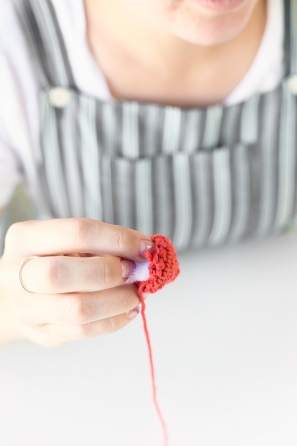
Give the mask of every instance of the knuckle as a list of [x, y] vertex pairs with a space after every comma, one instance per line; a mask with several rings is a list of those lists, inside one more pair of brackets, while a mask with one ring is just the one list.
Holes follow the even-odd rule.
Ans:
[[93, 336], [93, 331], [91, 327], [92, 324], [86, 324], [84, 325], [80, 325], [75, 327], [74, 333], [75, 339], [87, 339]]
[[83, 295], [78, 295], [73, 299], [72, 304], [71, 319], [74, 324], [82, 325], [87, 323], [89, 318], [89, 314], [88, 307], [84, 298]]
[[119, 318], [115, 317], [111, 317], [107, 319], [106, 320], [106, 333], [113, 333], [117, 331], [120, 327], [119, 320]]
[[119, 227], [114, 240], [115, 246], [117, 250], [121, 251], [126, 245], [126, 236], [127, 234], [125, 228]]
[[92, 232], [92, 227], [91, 220], [89, 219], [80, 218], [78, 219], [72, 219], [70, 223], [69, 222], [70, 227], [68, 228], [68, 232], [75, 246], [79, 246], [79, 247], [83, 246], [90, 237], [90, 233]]
[[30, 221], [26, 221], [28, 222], [18, 222], [11, 225], [8, 230], [6, 235], [5, 242], [6, 247], [9, 246], [14, 247], [18, 247], [19, 242], [20, 240], [24, 241], [24, 234], [28, 227], [32, 226], [32, 222]]
[[18, 236], [22, 229], [22, 224], [20, 223], [13, 223], [8, 229], [6, 236], [6, 242], [10, 242], [18, 238]]
[[111, 281], [114, 274], [113, 268], [112, 267], [108, 261], [104, 260], [99, 266], [98, 264], [98, 273], [97, 271], [98, 278], [97, 276], [98, 283], [102, 284], [102, 286], [108, 285]]

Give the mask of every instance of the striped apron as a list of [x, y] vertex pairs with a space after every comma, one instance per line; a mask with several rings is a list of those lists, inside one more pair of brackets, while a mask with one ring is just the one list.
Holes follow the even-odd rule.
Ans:
[[29, 45], [40, 89], [42, 163], [38, 166], [40, 189], [49, 214], [54, 218], [67, 217], [86, 217], [132, 228], [147, 234], [160, 233], [170, 237], [179, 251], [192, 247], [215, 246], [228, 242], [236, 242], [251, 236], [261, 237], [285, 230], [292, 222], [296, 213], [297, 196], [296, 121], [297, 74], [297, 0], [284, 0], [285, 18], [285, 77], [275, 90], [264, 94], [255, 95], [246, 101], [232, 106], [216, 105], [204, 109], [194, 108], [189, 109], [128, 101], [104, 101], [82, 94], [76, 86], [55, 12], [50, 0], [13, 0], [25, 36]]

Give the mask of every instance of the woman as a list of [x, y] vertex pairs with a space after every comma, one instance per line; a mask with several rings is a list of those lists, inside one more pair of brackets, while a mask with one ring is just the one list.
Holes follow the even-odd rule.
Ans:
[[52, 346], [117, 330], [128, 324], [139, 312], [137, 295], [134, 285], [123, 285], [130, 273], [131, 264], [123, 259], [141, 262], [143, 251], [154, 248], [148, 234], [163, 233], [171, 238], [179, 250], [193, 246], [216, 245], [254, 235], [260, 236], [284, 229], [292, 220], [295, 213], [295, 163], [296, 140], [295, 126], [297, 82], [295, 21], [295, 0], [94, 0], [2, 0], [0, 40], [1, 53], [0, 168], [0, 206], [4, 208], [16, 183], [25, 178], [42, 220], [11, 226], [5, 241], [5, 251], [0, 263], [1, 336], [3, 342], [25, 337], [43, 345]]

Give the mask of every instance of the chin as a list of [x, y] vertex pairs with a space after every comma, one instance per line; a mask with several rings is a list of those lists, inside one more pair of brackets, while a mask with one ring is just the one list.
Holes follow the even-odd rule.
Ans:
[[237, 37], [244, 30], [246, 23], [240, 25], [232, 23], [231, 24], [229, 20], [227, 24], [211, 26], [197, 27], [198, 26], [186, 27], [181, 26], [168, 29], [170, 33], [175, 35], [183, 40], [196, 45], [205, 46], [215, 46], [229, 41]]
[[168, 32], [184, 40], [197, 45], [206, 46], [214, 46], [232, 40], [242, 33], [252, 16], [255, 4], [249, 2], [244, 8], [229, 14], [214, 16], [195, 14], [194, 11], [184, 11], [180, 14], [173, 15], [170, 21], [166, 23], [165, 27]]

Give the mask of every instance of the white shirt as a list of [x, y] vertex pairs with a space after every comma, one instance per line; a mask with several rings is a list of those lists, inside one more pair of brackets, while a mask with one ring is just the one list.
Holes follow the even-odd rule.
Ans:
[[[7, 204], [17, 183], [24, 180], [27, 185], [29, 192], [43, 217], [47, 217], [44, 211], [42, 200], [39, 194], [36, 165], [40, 159], [41, 153], [39, 141], [40, 124], [39, 119], [39, 88], [31, 62], [27, 45], [13, 10], [10, 0], [0, 0], [0, 184], [0, 208]], [[64, 39], [75, 81], [78, 88], [82, 93], [104, 100], [112, 99], [103, 74], [93, 59], [86, 40], [86, 23], [83, 0], [52, 0]], [[259, 49], [253, 64], [244, 78], [231, 94], [224, 102], [227, 106], [247, 99], [257, 93], [261, 93], [274, 89], [280, 82], [283, 76], [284, 69], [283, 60], [283, 38], [284, 34], [283, 15], [283, 0], [268, 0], [268, 18], [265, 32]]]

